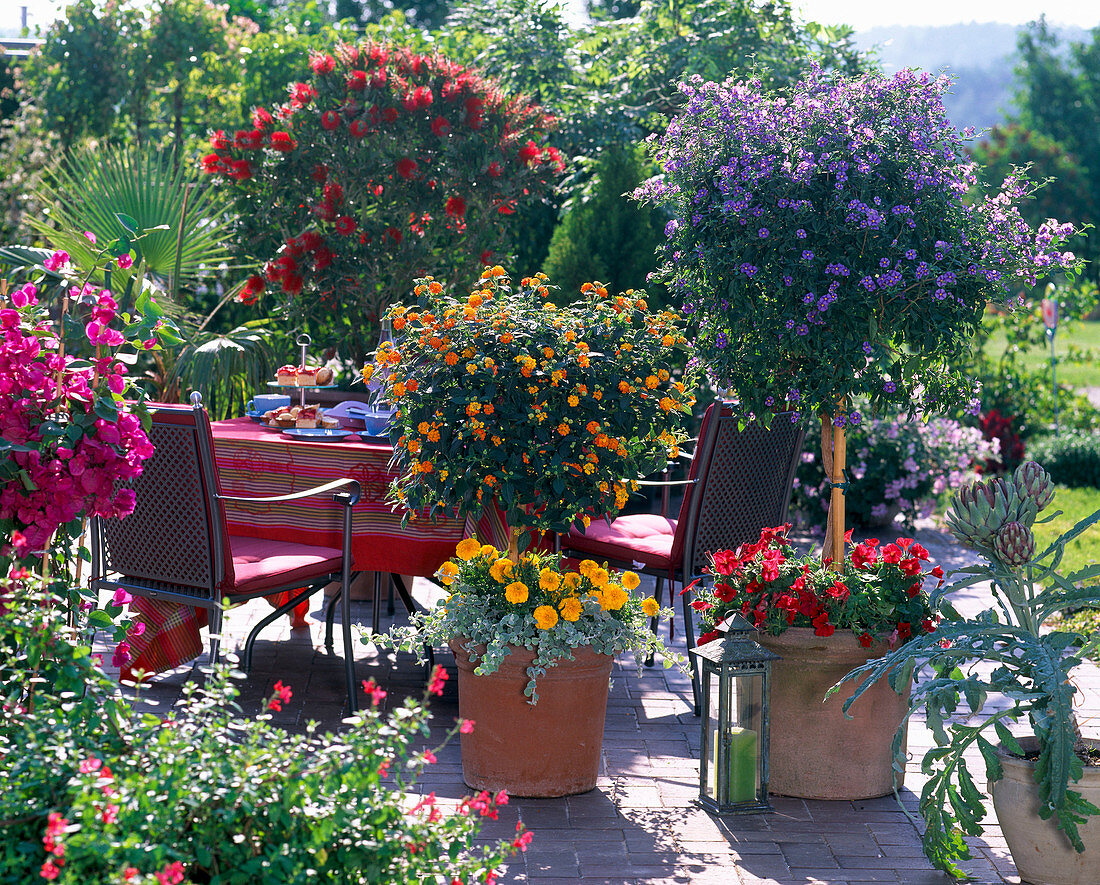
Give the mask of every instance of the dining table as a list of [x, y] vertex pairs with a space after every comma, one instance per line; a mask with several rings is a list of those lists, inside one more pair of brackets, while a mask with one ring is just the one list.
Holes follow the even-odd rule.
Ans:
[[[233, 496], [258, 497], [288, 495], [343, 477], [358, 480], [362, 497], [352, 508], [351, 571], [376, 573], [374, 622], [377, 626], [380, 575], [390, 574], [407, 608], [413, 606], [408, 578], [433, 576], [463, 538], [472, 536], [501, 550], [508, 546], [508, 529], [502, 512], [496, 506], [485, 507], [479, 517], [429, 519], [425, 513], [409, 513], [389, 499], [389, 490], [398, 473], [393, 461], [393, 448], [388, 437], [355, 432], [333, 437], [294, 437], [244, 417], [211, 422], [221, 494]], [[131, 614], [144, 626], [138, 631], [131, 627], [128, 637], [130, 661], [122, 666], [121, 678], [132, 679], [137, 672], [155, 673], [176, 667], [202, 654], [201, 628], [206, 625], [206, 610], [178, 603], [139, 597], [131, 601]], [[261, 503], [223, 502], [229, 535], [304, 543], [340, 548], [342, 509], [332, 505], [331, 497], [315, 496], [293, 501]], [[309, 603], [304, 603], [293, 613], [297, 623], [302, 624]], [[267, 599], [279, 606], [287, 597], [280, 594]]]

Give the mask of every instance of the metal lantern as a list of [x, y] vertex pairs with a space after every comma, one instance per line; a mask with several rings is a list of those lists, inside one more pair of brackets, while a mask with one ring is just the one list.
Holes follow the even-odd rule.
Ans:
[[732, 633], [690, 650], [701, 676], [702, 737], [699, 805], [714, 813], [751, 813], [771, 810], [768, 800], [768, 704], [770, 664], [780, 657], [743, 635]]

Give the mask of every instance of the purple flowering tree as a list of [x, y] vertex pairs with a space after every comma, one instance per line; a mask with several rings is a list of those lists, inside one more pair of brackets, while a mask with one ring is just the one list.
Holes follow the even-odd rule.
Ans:
[[[948, 122], [941, 99], [950, 81], [904, 70], [893, 77], [835, 78], [817, 70], [782, 92], [765, 93], [758, 81], [715, 84], [696, 78], [681, 86], [687, 103], [654, 146], [662, 173], [637, 190], [637, 199], [669, 207], [674, 216], [666, 228], [664, 275], [692, 321], [697, 353], [715, 382], [737, 396], [747, 411], [761, 416], [792, 404], [803, 421], [821, 421], [823, 461], [833, 484], [842, 483], [845, 427], [863, 420], [851, 405], [856, 397], [869, 400], [874, 411], [886, 405], [932, 414], [975, 401], [975, 384], [960, 368], [988, 300], [1005, 301], [1053, 270], [1072, 272], [1079, 266], [1073, 253], [1061, 251], [1074, 228], [1051, 220], [1035, 231], [1021, 219], [1018, 207], [1032, 187], [1022, 176], [1009, 177], [996, 193], [977, 193], [976, 171], [963, 149], [963, 138]], [[826, 555], [843, 556], [843, 496], [834, 484]]]

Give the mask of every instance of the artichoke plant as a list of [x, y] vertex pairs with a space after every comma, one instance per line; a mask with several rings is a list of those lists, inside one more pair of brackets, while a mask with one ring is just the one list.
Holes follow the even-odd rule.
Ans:
[[[886, 656], [853, 670], [833, 691], [849, 680], [860, 686], [846, 702], [846, 709], [874, 682], [885, 677], [898, 690], [913, 680], [909, 714], [923, 708], [937, 744], [924, 757], [922, 768], [929, 775], [918, 805], [926, 823], [922, 847], [934, 866], [958, 876], [964, 875], [956, 862], [971, 857], [963, 837], [981, 834], [985, 807], [964, 754], [973, 747], [980, 752], [990, 784], [1003, 776], [994, 740], [1010, 753], [1024, 755], [1016, 738], [1029, 726], [1039, 745], [1037, 779], [1044, 802], [1041, 814], [1054, 820], [1077, 851], [1084, 850], [1078, 827], [1100, 810], [1072, 788], [1083, 774], [1083, 744], [1073, 709], [1075, 688], [1070, 672], [1099, 647], [1100, 636], [1041, 629], [1049, 618], [1086, 606], [1100, 607], [1100, 563], [1063, 576], [1058, 570], [1067, 544], [1100, 521], [1100, 511], [1085, 518], [1039, 553], [1032, 527], [1060, 514], [1041, 515], [1054, 500], [1056, 490], [1047, 472], [1036, 462], [1024, 462], [1010, 478], [994, 478], [964, 485], [953, 497], [946, 521], [954, 537], [985, 560], [953, 573], [954, 582], [931, 593], [931, 606], [940, 623], [934, 632], [917, 637]], [[995, 605], [975, 616], [962, 616], [951, 602], [952, 593], [985, 582], [992, 587]], [[893, 744], [900, 764], [904, 764], [904, 724]], [[985, 706], [989, 694], [1001, 695], [1009, 703]]]

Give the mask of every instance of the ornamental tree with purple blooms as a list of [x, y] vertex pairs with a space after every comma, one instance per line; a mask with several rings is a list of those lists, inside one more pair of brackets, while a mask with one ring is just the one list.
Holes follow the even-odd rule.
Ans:
[[[970, 199], [978, 183], [959, 134], [948, 122], [941, 99], [950, 81], [904, 70], [893, 77], [835, 78], [815, 69], [791, 88], [769, 94], [757, 82], [708, 83], [696, 77], [681, 86], [687, 105], [654, 146], [662, 172], [634, 193], [639, 200], [668, 206], [675, 215], [666, 228], [664, 275], [692, 321], [698, 355], [716, 383], [731, 390], [748, 412], [763, 415], [798, 402], [805, 421], [822, 419], [823, 459], [834, 483], [841, 482], [844, 426], [861, 418], [847, 408], [855, 396], [868, 398], [876, 411], [887, 404], [931, 414], [968, 403], [975, 395], [975, 383], [956, 366], [980, 323], [987, 300], [1003, 301], [1052, 271], [1074, 272], [1080, 262], [1063, 249], [1074, 227], [1051, 220], [1034, 231], [1020, 217], [1018, 205], [1032, 190], [1023, 176], [1007, 178], [999, 191]], [[842, 551], [843, 505], [839, 490], [834, 488], [833, 549]]]

